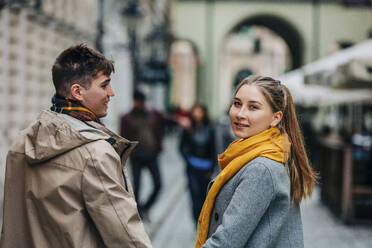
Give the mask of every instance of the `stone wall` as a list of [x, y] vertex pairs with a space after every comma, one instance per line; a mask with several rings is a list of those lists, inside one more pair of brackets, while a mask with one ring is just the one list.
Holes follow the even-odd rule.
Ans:
[[27, 126], [37, 115], [41, 110], [49, 108], [54, 89], [51, 80], [51, 69], [55, 59], [60, 52], [70, 46], [83, 42], [91, 46], [94, 45], [96, 28], [97, 10], [97, 1], [85, 0], [70, 0], [66, 1], [56, 0], [42, 0], [39, 9], [31, 0], [23, 5], [9, 5], [0, 10], [0, 137], [0, 157], [1, 175], [0, 180], [2, 185], [5, 166], [5, 159], [8, 148], [12, 141], [19, 131]]

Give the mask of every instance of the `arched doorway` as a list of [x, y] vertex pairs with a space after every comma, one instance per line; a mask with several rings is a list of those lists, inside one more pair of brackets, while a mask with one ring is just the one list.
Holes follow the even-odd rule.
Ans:
[[304, 47], [304, 43], [299, 31], [290, 23], [283, 18], [270, 15], [257, 15], [259, 16], [250, 17], [242, 21], [233, 27], [230, 33], [237, 33], [243, 29], [247, 27], [254, 26], [260, 26], [268, 29], [282, 38], [287, 45], [292, 59], [292, 63], [291, 70], [298, 68], [302, 65], [303, 61]]
[[220, 96], [222, 109], [226, 109], [229, 105], [234, 87], [238, 82], [236, 82], [242, 71], [249, 71], [253, 74], [265, 75], [266, 76], [277, 77], [285, 72], [301, 66], [303, 55], [303, 42], [301, 36], [293, 26], [284, 20], [275, 16], [261, 15], [248, 18], [240, 22], [232, 28], [225, 37], [222, 47], [220, 56]]

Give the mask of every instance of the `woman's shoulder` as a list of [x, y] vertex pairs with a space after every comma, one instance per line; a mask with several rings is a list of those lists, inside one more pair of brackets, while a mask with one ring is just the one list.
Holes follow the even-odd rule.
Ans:
[[257, 157], [249, 162], [242, 168], [241, 175], [256, 173], [260, 172], [265, 174], [268, 178], [269, 176], [273, 181], [282, 180], [283, 177], [287, 177], [286, 167], [283, 163], [264, 157]]
[[257, 165], [259, 164], [268, 168], [268, 169], [273, 168], [277, 168], [279, 165], [279, 169], [280, 168], [284, 167], [284, 164], [280, 162], [276, 161], [266, 157], [257, 157], [247, 163], [248, 167], [250, 165]]

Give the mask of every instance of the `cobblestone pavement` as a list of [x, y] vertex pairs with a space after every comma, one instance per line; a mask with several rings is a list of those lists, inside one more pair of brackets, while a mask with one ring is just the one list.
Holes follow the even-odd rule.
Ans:
[[331, 248], [335, 247], [340, 248], [372, 248], [372, 225], [361, 225], [363, 224], [347, 225], [343, 224], [340, 219], [331, 213], [329, 209], [322, 204], [320, 200], [319, 188], [316, 188], [312, 198], [303, 202], [301, 206], [302, 212], [302, 217], [304, 232], [305, 248]]
[[[163, 179], [163, 188], [160, 196], [150, 213], [151, 222], [145, 222], [145, 227], [153, 243], [154, 248], [166, 248], [170, 247], [185, 248], [193, 247], [195, 236], [195, 226], [192, 220], [190, 207], [189, 196], [186, 185], [186, 180], [184, 172], [184, 165], [178, 153], [177, 136], [169, 136], [165, 141], [164, 151], [160, 158], [161, 172]], [[304, 201], [301, 206], [304, 232], [305, 248], [372, 248], [372, 225], [345, 225], [336, 217], [320, 202], [319, 195], [319, 189], [317, 188], [314, 193], [312, 198]], [[149, 191], [149, 176], [146, 172], [144, 191]]]
[[[185, 169], [183, 161], [178, 152], [178, 140], [176, 135], [166, 137], [164, 144], [164, 151], [160, 156], [159, 161], [162, 179], [162, 190], [155, 204], [149, 211], [150, 222], [144, 222], [146, 229], [153, 243], [154, 248], [160, 248], [175, 247], [180, 248], [193, 247], [196, 229], [191, 216], [191, 209], [186, 179]], [[142, 196], [145, 197], [151, 189], [151, 180], [149, 172], [145, 171], [143, 177], [143, 192]]]

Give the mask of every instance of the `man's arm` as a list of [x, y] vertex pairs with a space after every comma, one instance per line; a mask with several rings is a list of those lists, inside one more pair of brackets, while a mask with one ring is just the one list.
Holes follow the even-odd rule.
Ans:
[[151, 247], [151, 243], [145, 231], [137, 210], [136, 202], [133, 193], [126, 190], [124, 184], [121, 172], [120, 159], [118, 155], [113, 151], [111, 146], [105, 141], [97, 141], [95, 146], [89, 150], [91, 157], [85, 169], [82, 180], [82, 191], [87, 210], [102, 238], [107, 247], [129, 247], [144, 248]]

